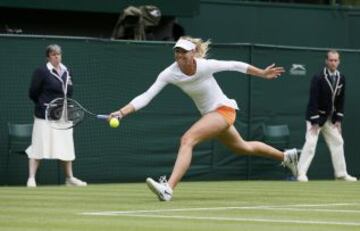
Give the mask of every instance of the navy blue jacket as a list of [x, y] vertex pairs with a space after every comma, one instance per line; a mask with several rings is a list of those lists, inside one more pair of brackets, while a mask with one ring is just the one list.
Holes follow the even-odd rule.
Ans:
[[35, 104], [35, 108], [34, 113], [35, 117], [44, 119], [45, 115], [46, 105], [50, 102], [56, 98], [60, 98], [64, 97], [63, 85], [66, 81], [68, 83], [67, 96], [71, 97], [73, 92], [72, 81], [71, 77], [68, 70], [65, 71], [61, 77], [57, 74], [55, 70], [48, 69], [49, 65], [45, 65], [41, 67], [36, 69], [33, 73], [30, 87], [29, 92], [29, 96]]
[[345, 87], [345, 77], [340, 72], [336, 71], [335, 83], [333, 85], [328, 71], [325, 67], [320, 73], [314, 75], [311, 82], [310, 95], [309, 101], [307, 107], [306, 116], [306, 120], [311, 122], [311, 124], [317, 124], [321, 126], [329, 119], [334, 123], [338, 121], [342, 121], [344, 114]]

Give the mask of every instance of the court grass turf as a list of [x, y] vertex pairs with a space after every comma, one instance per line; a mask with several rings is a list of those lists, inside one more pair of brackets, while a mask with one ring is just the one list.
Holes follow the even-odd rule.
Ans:
[[0, 187], [0, 231], [63, 230], [105, 231], [136, 230], [142, 231], [181, 230], [221, 231], [234, 230], [248, 230], [287, 231], [298, 230], [335, 231], [360, 230], [360, 182], [318, 181], [311, 181], [307, 183], [284, 181], [217, 181], [213, 182], [182, 182], [176, 190], [173, 202], [159, 202], [144, 183], [91, 184], [87, 187], [41, 186], [37, 188], [15, 187]]

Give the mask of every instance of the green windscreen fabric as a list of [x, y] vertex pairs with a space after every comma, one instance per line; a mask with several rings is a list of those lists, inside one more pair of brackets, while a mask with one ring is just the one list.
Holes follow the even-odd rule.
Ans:
[[[33, 104], [28, 97], [28, 90], [32, 73], [35, 68], [45, 63], [44, 49], [48, 44], [57, 43], [63, 47], [63, 63], [71, 68], [73, 74], [74, 90], [74, 98], [91, 111], [97, 113], [109, 113], [126, 104], [136, 96], [147, 90], [160, 72], [174, 61], [172, 47], [174, 43], [150, 42], [139, 42], [40, 37], [0, 36], [0, 107], [0, 184], [25, 184], [27, 176], [27, 156], [17, 154], [7, 155], [7, 123], [31, 123], [33, 119]], [[177, 155], [181, 136], [200, 116], [192, 100], [177, 87], [168, 84], [152, 101], [148, 106], [121, 121], [120, 127], [116, 129], [109, 128], [108, 124], [90, 117], [74, 129], [76, 156], [74, 171], [75, 175], [91, 183], [102, 182], [124, 182], [143, 181], [147, 176], [156, 177], [170, 174]], [[308, 97], [309, 83], [312, 74], [320, 69], [323, 64], [325, 50], [300, 48], [261, 46], [242, 44], [213, 44], [208, 58], [224, 60], [239, 60], [251, 63], [263, 68], [274, 62], [285, 67], [287, 73], [277, 80], [269, 81], [235, 72], [221, 72], [214, 75], [226, 95], [236, 100], [240, 108], [235, 125], [245, 140], [262, 140], [261, 124], [287, 124], [290, 129], [290, 146], [301, 148], [304, 142], [305, 126], [304, 114]], [[184, 180], [257, 179], [284, 179], [290, 174], [280, 166], [279, 162], [261, 158], [236, 155], [217, 140], [210, 140], [202, 143], [195, 148], [191, 166]], [[359, 165], [358, 144], [356, 135], [360, 125], [356, 122], [360, 112], [357, 106], [359, 79], [356, 74], [356, 66], [360, 60], [359, 52], [352, 51], [343, 51], [341, 69], [348, 78], [344, 132], [346, 156], [350, 173], [359, 175]], [[320, 141], [315, 159], [309, 173], [312, 178], [332, 178], [332, 172], [329, 154], [324, 142]], [[41, 165], [38, 176], [38, 184], [56, 184], [65, 182], [62, 167], [56, 161], [48, 160]], [[301, 70], [292, 75], [294, 65], [304, 65], [305, 75], [298, 75]]]
[[[310, 85], [311, 79], [314, 74], [319, 72], [324, 68], [326, 50], [322, 49], [315, 49], [280, 47], [269, 47], [259, 46], [254, 48], [252, 55], [252, 61], [258, 65], [265, 66], [270, 63], [276, 61], [276, 63], [285, 67], [286, 73], [280, 78], [275, 81], [265, 81], [253, 78], [251, 81], [251, 109], [250, 119], [252, 139], [261, 139], [261, 133], [258, 132], [261, 124], [288, 124], [290, 132], [290, 146], [299, 148], [301, 149], [305, 139], [305, 112], [309, 97]], [[357, 107], [359, 97], [357, 89], [360, 85], [356, 66], [359, 64], [359, 52], [341, 51], [341, 64], [338, 69], [346, 76], [346, 93], [345, 116], [343, 124], [343, 134], [345, 142], [345, 153], [348, 169], [351, 174], [359, 175], [358, 169], [359, 157], [357, 149], [358, 143], [356, 132], [359, 127], [356, 116], [360, 115], [359, 107]], [[331, 164], [330, 153], [321, 135], [320, 136], [315, 157], [309, 171], [309, 178], [334, 178], [333, 169]], [[261, 176], [267, 171], [260, 171], [260, 169], [267, 169], [271, 175], [277, 174], [273, 167], [278, 165], [278, 162], [256, 158], [256, 160], [251, 163], [255, 166], [251, 175]], [[278, 172], [277, 176], [281, 176], [282, 172]]]
[[[9, 121], [18, 123], [23, 122], [33, 122], [33, 105], [27, 96], [32, 72], [37, 67], [45, 63], [44, 50], [48, 44], [57, 43], [63, 47], [63, 63], [72, 69], [74, 86], [74, 98], [91, 111], [97, 113], [109, 113], [123, 106], [136, 96], [147, 90], [160, 72], [174, 61], [172, 48], [173, 44], [165, 43], [138, 43], [51, 38], [0, 37], [0, 46], [2, 50], [0, 57], [2, 67], [0, 73], [2, 77], [1, 92], [1, 132], [6, 135], [6, 123]], [[176, 87], [168, 85], [148, 106], [131, 116], [124, 119], [118, 129], [111, 129], [106, 123], [90, 118], [74, 129], [76, 150], [76, 158], [74, 169], [76, 175], [90, 182], [118, 182], [143, 180], [147, 176], [169, 175], [176, 158], [181, 136], [200, 116], [192, 100]], [[207, 141], [195, 148], [192, 166], [187, 177], [196, 179], [211, 178], [215, 170], [235, 175], [242, 174], [246, 175], [246, 158], [236, 156], [212, 141]], [[242, 73], [226, 72], [216, 74], [217, 79], [227, 95], [237, 100], [242, 110], [238, 119], [240, 125], [245, 126], [247, 122], [248, 92], [248, 77]], [[1, 155], [1, 182], [12, 184], [23, 183], [27, 172], [27, 160], [25, 156], [11, 155], [8, 162], [5, 155]], [[242, 60], [249, 61], [249, 47], [214, 46], [209, 58]], [[62, 168], [52, 161], [46, 161], [39, 171], [39, 181], [43, 183], [63, 183]], [[1, 153], [7, 153], [7, 139], [5, 135], [0, 144]], [[9, 162], [9, 172], [5, 173], [5, 166]]]
[[[265, 3], [250, 1], [218, 0], [202, 0], [200, 3], [200, 14], [190, 17], [179, 17], [179, 23], [185, 28], [187, 34], [199, 34], [203, 37], [210, 38], [214, 41], [223, 43], [246, 42], [267, 44], [300, 46], [323, 47], [337, 47], [358, 49], [360, 44], [360, 32], [359, 28], [360, 22], [360, 8], [335, 5], [329, 6], [317, 6], [313, 4], [283, 4], [278, 1], [273, 1]], [[335, 29], [337, 33], [329, 33]], [[280, 24], [282, 29], [278, 28]]]

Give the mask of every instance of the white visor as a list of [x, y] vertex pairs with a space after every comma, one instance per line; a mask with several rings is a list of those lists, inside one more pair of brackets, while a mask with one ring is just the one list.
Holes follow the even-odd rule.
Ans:
[[181, 48], [187, 51], [190, 51], [195, 49], [196, 47], [196, 45], [190, 41], [183, 39], [179, 39], [173, 48]]

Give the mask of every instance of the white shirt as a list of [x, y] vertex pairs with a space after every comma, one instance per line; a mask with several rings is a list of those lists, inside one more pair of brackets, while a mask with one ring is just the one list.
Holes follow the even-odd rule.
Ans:
[[[61, 76], [65, 73], [63, 72], [67, 71], [67, 67], [61, 63], [59, 65], [60, 72], [59, 73], [55, 72], [59, 75], [55, 77], [60, 77], [61, 79]], [[56, 70], [56, 69], [49, 61], [46, 65], [51, 74], [55, 75], [55, 73], [51, 70]]]
[[233, 99], [230, 99], [224, 94], [213, 76], [214, 73], [224, 71], [236, 71], [246, 73], [249, 66], [247, 63], [236, 61], [223, 61], [211, 59], [196, 59], [196, 71], [194, 75], [190, 76], [184, 74], [180, 69], [177, 63], [175, 62], [160, 73], [154, 83], [147, 91], [133, 99], [130, 103], [134, 106], [135, 110], [138, 110], [144, 107], [168, 84], [172, 84], [177, 86], [188, 95], [192, 98], [200, 113], [203, 114], [216, 110], [219, 106], [227, 106], [238, 110], [237, 102]]

